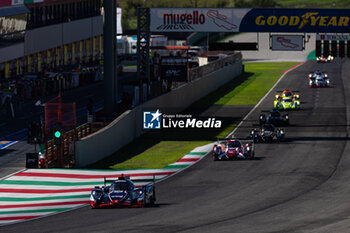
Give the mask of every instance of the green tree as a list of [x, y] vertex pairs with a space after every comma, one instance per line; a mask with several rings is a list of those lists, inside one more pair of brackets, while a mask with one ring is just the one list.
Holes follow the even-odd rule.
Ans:
[[247, 7], [276, 7], [278, 5], [276, 1], [274, 0], [235, 0], [234, 2], [234, 6], [238, 8]]

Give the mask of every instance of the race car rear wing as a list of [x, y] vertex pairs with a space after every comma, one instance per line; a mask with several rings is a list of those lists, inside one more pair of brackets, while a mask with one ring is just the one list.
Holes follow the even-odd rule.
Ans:
[[225, 141], [232, 140], [236, 139], [240, 141], [250, 142], [254, 143], [254, 140], [250, 139], [250, 137], [241, 138], [237, 137], [234, 137], [230, 138], [217, 138], [217, 141]]
[[[106, 179], [106, 177], [104, 177], [104, 186], [106, 186], [106, 183], [112, 183], [116, 180], [115, 179], [111, 180]], [[120, 179], [121, 181], [121, 179], [125, 180], [126, 179], [130, 179], [130, 176], [124, 176], [123, 174], [119, 177], [117, 178]]]
[[[276, 109], [272, 109], [270, 110], [261, 110], [261, 113], [269, 113], [271, 111], [276, 111]], [[278, 110], [277, 109], [277, 111], [278, 111]]]
[[[297, 90], [289, 90], [290, 92], [294, 93], [298, 93], [301, 91]], [[276, 92], [276, 93], [280, 93], [281, 91], [281, 93], [286, 90], [279, 90], [277, 91]]]
[[[122, 174], [119, 178], [118, 176], [118, 180], [127, 180], [125, 179], [131, 180], [130, 177], [131, 176], [125, 176]], [[107, 177], [104, 177], [104, 186], [106, 186], [106, 183], [112, 183], [116, 180], [115, 179], [113, 180], [109, 180], [105, 178]], [[153, 173], [153, 176], [152, 183], [155, 184], [155, 176]]]
[[[308, 73], [316, 73], [317, 71], [311, 71]], [[321, 73], [328, 73], [325, 71], [319, 71]]]

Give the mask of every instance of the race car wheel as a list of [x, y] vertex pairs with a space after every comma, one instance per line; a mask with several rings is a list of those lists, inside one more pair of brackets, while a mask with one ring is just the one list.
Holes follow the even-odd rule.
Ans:
[[154, 206], [155, 204], [155, 198], [153, 195], [152, 197], [149, 204], [150, 206]]
[[154, 187], [153, 186], [153, 191], [152, 196], [150, 200], [150, 204], [149, 202], [150, 206], [154, 206], [156, 199], [156, 192]]

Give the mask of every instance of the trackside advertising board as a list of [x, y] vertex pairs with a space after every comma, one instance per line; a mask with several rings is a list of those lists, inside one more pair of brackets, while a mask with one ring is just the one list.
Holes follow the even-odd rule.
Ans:
[[19, 5], [23, 5], [24, 3], [24, 1], [22, 0], [0, 0], [0, 7], [10, 6]]
[[349, 41], [350, 39], [350, 34], [343, 34], [339, 35], [335, 34], [316, 34], [316, 40], [332, 40]]
[[273, 50], [292, 51], [299, 51], [303, 50], [303, 36], [299, 35], [272, 35], [271, 38], [271, 49]]
[[153, 32], [242, 32], [330, 32], [343, 33], [350, 32], [350, 9], [292, 9], [270, 8], [178, 8], [151, 8], [151, 23], [150, 30]]

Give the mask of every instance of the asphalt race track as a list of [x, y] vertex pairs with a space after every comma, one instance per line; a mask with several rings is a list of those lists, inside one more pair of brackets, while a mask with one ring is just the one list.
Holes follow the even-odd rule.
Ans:
[[[276, 90], [290, 89], [299, 91], [301, 99], [301, 110], [289, 111], [291, 127], [286, 127], [286, 139], [282, 143], [256, 144], [256, 159], [251, 161], [223, 161], [213, 162], [210, 155], [185, 171], [157, 184], [157, 206], [148, 208], [92, 209], [85, 207], [64, 213], [17, 224], [0, 227], [0, 232], [175, 232], [303, 232], [307, 233], [336, 232], [350, 232], [350, 148], [348, 142], [348, 132], [350, 108], [350, 61], [346, 59], [338, 59], [329, 64], [318, 64], [314, 61], [309, 61], [286, 75], [276, 87]], [[247, 136], [251, 128], [258, 123], [259, 111], [272, 109], [275, 91], [273, 91], [248, 118], [235, 133], [236, 137]], [[313, 89], [308, 87], [307, 73], [317, 70], [327, 71], [331, 81], [331, 88]]]

